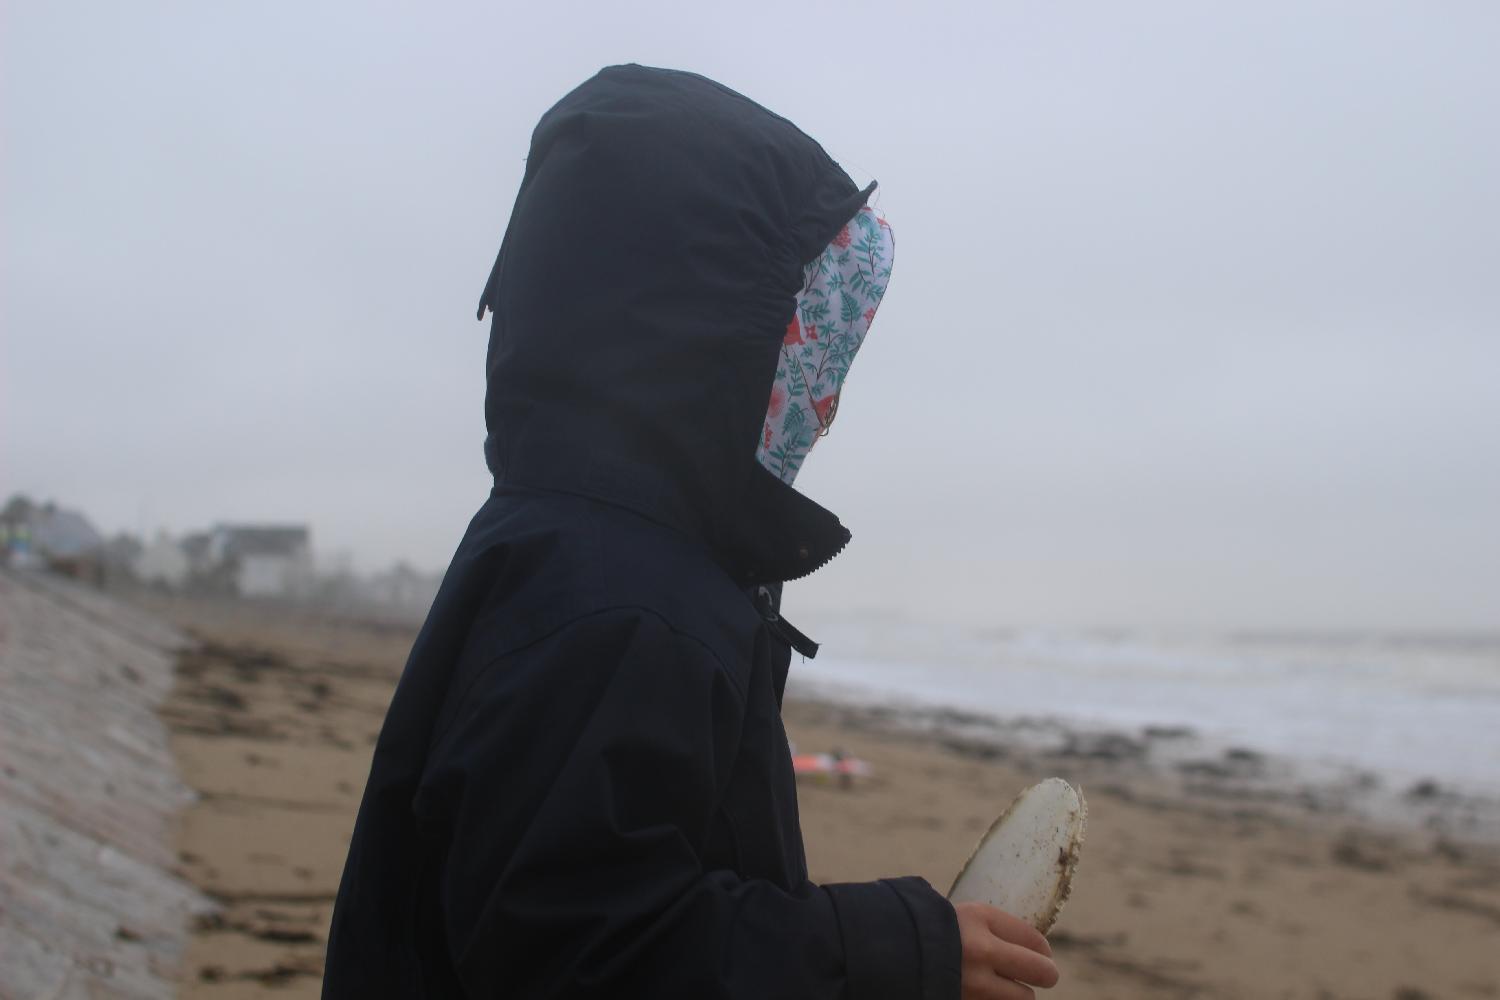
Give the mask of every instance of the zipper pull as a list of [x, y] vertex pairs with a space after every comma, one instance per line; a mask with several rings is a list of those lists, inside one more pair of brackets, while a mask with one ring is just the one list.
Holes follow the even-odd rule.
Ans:
[[756, 599], [757, 610], [772, 632], [788, 644], [794, 650], [807, 659], [815, 658], [820, 647], [819, 643], [815, 642], [779, 615], [775, 608], [771, 593], [764, 585], [757, 588]]

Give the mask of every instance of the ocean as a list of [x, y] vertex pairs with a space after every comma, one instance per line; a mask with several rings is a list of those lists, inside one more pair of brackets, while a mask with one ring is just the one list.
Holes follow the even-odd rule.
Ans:
[[806, 626], [823, 647], [817, 658], [792, 664], [792, 690], [837, 699], [990, 715], [1003, 722], [1053, 721], [1068, 727], [1139, 734], [1189, 730], [1198, 755], [1207, 749], [1246, 750], [1294, 762], [1301, 776], [1355, 774], [1392, 792], [1448, 791], [1500, 800], [1500, 634], [1408, 634], [1015, 629], [984, 631], [874, 620], [845, 620]]

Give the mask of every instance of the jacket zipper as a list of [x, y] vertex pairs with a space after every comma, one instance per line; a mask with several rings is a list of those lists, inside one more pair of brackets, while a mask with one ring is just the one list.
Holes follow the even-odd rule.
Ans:
[[818, 643], [813, 640], [779, 615], [775, 608], [769, 589], [761, 585], [756, 592], [756, 602], [757, 610], [772, 632], [784, 641], [794, 650], [806, 658], [810, 659], [815, 658], [820, 647]]

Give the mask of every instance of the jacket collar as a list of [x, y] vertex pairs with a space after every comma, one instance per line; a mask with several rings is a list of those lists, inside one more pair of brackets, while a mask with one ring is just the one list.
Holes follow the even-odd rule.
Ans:
[[843, 550], [853, 536], [833, 513], [802, 494], [756, 463], [751, 471], [738, 516], [730, 520], [727, 529], [714, 547], [721, 563], [736, 580], [745, 585], [790, 581], [805, 577], [824, 566]]

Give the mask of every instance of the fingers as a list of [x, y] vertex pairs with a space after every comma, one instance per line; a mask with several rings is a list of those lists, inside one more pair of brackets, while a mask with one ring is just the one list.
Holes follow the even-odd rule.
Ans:
[[982, 950], [981, 960], [997, 975], [1023, 983], [1044, 988], [1052, 988], [1059, 980], [1059, 971], [1052, 959], [1021, 946], [1004, 941], [992, 939], [988, 947]]
[[977, 903], [955, 904], [962, 946], [962, 981], [964, 997], [1000, 1000], [1028, 1000], [1035, 995], [1031, 987], [1052, 988], [1059, 980], [1059, 972], [1051, 956], [1051, 950], [1044, 937], [1028, 924], [996, 908]]
[[990, 929], [997, 937], [1050, 957], [1052, 953], [1050, 945], [1042, 934], [1028, 923], [1011, 914], [992, 906], [985, 906], [982, 911]]

